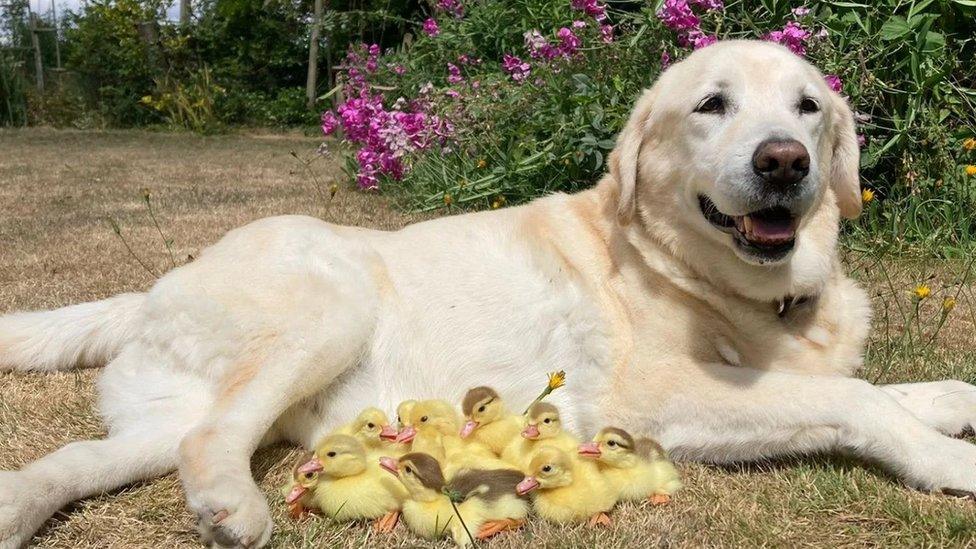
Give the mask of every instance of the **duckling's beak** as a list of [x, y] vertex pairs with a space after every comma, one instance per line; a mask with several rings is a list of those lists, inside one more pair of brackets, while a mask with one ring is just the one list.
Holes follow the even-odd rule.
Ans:
[[518, 483], [516, 487], [516, 491], [517, 495], [522, 496], [538, 488], [539, 488], [540, 484], [536, 478], [531, 476], [526, 476], [522, 481]]
[[539, 437], [540, 433], [537, 424], [528, 424], [521, 433], [521, 436], [527, 439], [535, 439]]
[[415, 437], [417, 433], [416, 429], [412, 426], [408, 426], [399, 432], [395, 440], [399, 443], [408, 443], [412, 441]]
[[462, 438], [466, 438], [471, 435], [474, 431], [479, 425], [479, 423], [472, 420], [468, 420], [464, 425], [460, 431], [459, 436]]
[[307, 488], [301, 485], [296, 484], [291, 490], [285, 499], [286, 504], [291, 504], [298, 500], [307, 492]]
[[599, 443], [595, 442], [587, 442], [579, 445], [578, 450], [578, 455], [585, 457], [599, 458], [602, 454]]
[[398, 433], [397, 429], [388, 424], [383, 426], [379, 437], [381, 440], [394, 441], [397, 439]]
[[392, 457], [388, 457], [384, 456], [379, 458], [379, 463], [382, 468], [387, 471], [391, 473], [395, 476], [399, 476], [398, 461]]
[[301, 466], [297, 470], [298, 474], [303, 474], [319, 472], [323, 470], [323, 466], [321, 462], [318, 458], [313, 458]]

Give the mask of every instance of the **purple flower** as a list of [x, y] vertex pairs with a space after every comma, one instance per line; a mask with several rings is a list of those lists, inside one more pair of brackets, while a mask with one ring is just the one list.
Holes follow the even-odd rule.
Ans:
[[803, 17], [807, 15], [811, 12], [810, 8], [805, 6], [801, 6], [791, 10], [792, 14], [796, 17]]
[[453, 15], [459, 18], [464, 16], [464, 6], [457, 0], [438, 0], [437, 8]]
[[532, 30], [524, 33], [524, 39], [526, 47], [529, 52], [530, 57], [537, 59], [542, 59], [551, 60], [560, 54], [559, 50], [555, 47], [537, 30]]
[[564, 27], [557, 32], [557, 36], [560, 40], [560, 44], [559, 48], [561, 54], [567, 57], [574, 55], [578, 51], [582, 44], [582, 42], [578, 36], [576, 36], [570, 28]]
[[368, 53], [370, 57], [377, 57], [379, 56], [381, 52], [380, 48], [378, 44], [373, 44], [368, 46]]
[[581, 20], [574, 20], [572, 23], [572, 28], [577, 29], [585, 28], [587, 26], [586, 22], [585, 22]]
[[690, 0], [691, 4], [707, 11], [720, 10], [724, 10], [724, 4], [723, 0]]
[[397, 64], [392, 67], [392, 71], [398, 76], [402, 75], [406, 73], [406, 68], [401, 64]]
[[571, 0], [571, 5], [573, 9], [583, 11], [588, 15], [594, 18], [596, 21], [601, 22], [606, 19], [606, 5], [600, 4], [598, 0]]
[[794, 21], [789, 21], [782, 30], [773, 31], [764, 37], [765, 40], [779, 43], [787, 47], [796, 54], [802, 56], [806, 54], [806, 41], [812, 34]]
[[527, 78], [531, 70], [530, 64], [521, 60], [520, 58], [504, 53], [502, 66], [503, 70], [511, 76], [514, 81], [521, 82]]
[[826, 75], [824, 78], [825, 81], [830, 88], [832, 90], [837, 93], [840, 93], [842, 89], [842, 83], [840, 78], [836, 75], [830, 74], [832, 75]]
[[703, 48], [713, 44], [718, 41], [717, 37], [713, 35], [705, 35], [701, 30], [693, 30], [687, 34], [686, 40], [695, 50]]
[[449, 83], [454, 84], [458, 83], [464, 80], [461, 75], [460, 70], [455, 64], [449, 63], [447, 65], [449, 75], [447, 79]]
[[432, 18], [429, 18], [424, 21], [423, 26], [423, 30], [427, 35], [431, 37], [435, 37], [440, 34], [440, 30], [436, 20]]
[[666, 0], [661, 9], [657, 12], [657, 17], [663, 22], [666, 27], [676, 31], [685, 31], [691, 29], [697, 29], [700, 23], [700, 19], [694, 13], [686, 0]]
[[324, 135], [331, 135], [339, 126], [341, 122], [333, 110], [324, 112], [321, 118], [321, 125]]
[[663, 50], [661, 56], [661, 65], [663, 70], [669, 67], [672, 61], [670, 54], [667, 50]]
[[857, 134], [857, 139], [859, 147], [863, 148], [866, 144], [866, 136], [863, 134], [858, 133], [860, 134]]
[[614, 39], [614, 27], [611, 25], [600, 25], [600, 33], [602, 41], [606, 43], [612, 43]]

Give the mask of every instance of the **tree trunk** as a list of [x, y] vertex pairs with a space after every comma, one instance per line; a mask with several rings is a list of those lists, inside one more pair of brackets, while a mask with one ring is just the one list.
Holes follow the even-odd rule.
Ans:
[[319, 42], [323, 5], [322, 0], [314, 0], [314, 13], [310, 35], [307, 79], [306, 90], [307, 106], [310, 110], [314, 108], [317, 95], [318, 73]]
[[190, 24], [191, 9], [191, 5], [190, 0], [180, 0], [179, 17], [179, 23], [181, 27], [186, 27]]
[[44, 75], [42, 54], [38, 35], [37, 24], [34, 15], [28, 11], [29, 23], [29, 30], [31, 38], [32, 47], [34, 51], [35, 77], [35, 81], [38, 93], [43, 95], [44, 91]]

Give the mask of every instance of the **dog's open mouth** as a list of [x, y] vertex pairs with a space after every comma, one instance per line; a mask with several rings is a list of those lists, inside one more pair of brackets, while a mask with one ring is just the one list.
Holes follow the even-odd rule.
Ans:
[[774, 207], [758, 210], [745, 215], [733, 216], [723, 214], [707, 196], [699, 195], [699, 204], [703, 215], [712, 225], [721, 230], [732, 234], [737, 245], [750, 253], [767, 261], [777, 260], [788, 254], [795, 245], [796, 231], [799, 221], [786, 207]]

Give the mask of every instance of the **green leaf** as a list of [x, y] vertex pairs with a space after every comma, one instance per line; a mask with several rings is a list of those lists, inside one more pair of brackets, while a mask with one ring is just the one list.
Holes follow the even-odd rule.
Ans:
[[893, 15], [883, 24], [880, 33], [880, 38], [883, 40], [893, 40], [901, 38], [910, 32], [910, 28], [907, 21], [904, 17]]

